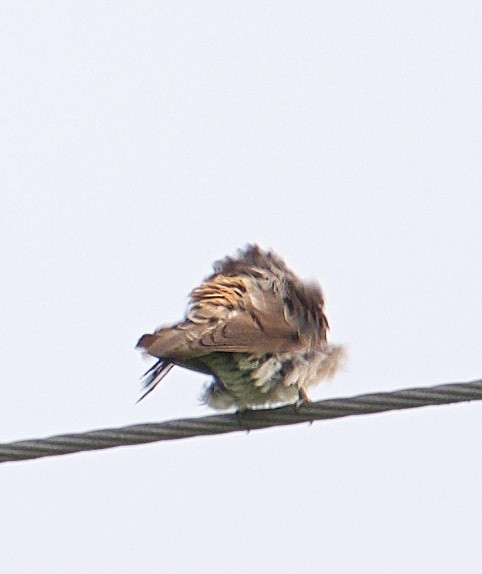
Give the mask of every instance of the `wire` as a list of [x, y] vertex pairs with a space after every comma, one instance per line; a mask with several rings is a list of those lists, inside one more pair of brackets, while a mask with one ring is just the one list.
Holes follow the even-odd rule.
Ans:
[[0, 444], [0, 462], [25, 460], [65, 454], [161, 441], [258, 429], [358, 415], [478, 400], [482, 400], [482, 379], [467, 383], [458, 383], [400, 390], [392, 392], [367, 394], [348, 398], [340, 398], [270, 409], [262, 409], [229, 414], [174, 420], [158, 423], [149, 423], [117, 428], [96, 430], [82, 433], [58, 435], [43, 439], [36, 439]]

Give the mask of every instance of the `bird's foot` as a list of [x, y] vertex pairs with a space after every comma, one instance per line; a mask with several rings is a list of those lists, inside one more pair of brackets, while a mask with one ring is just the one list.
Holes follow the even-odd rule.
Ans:
[[[294, 409], [296, 414], [299, 415], [301, 412], [301, 408], [304, 404], [312, 402], [312, 401], [308, 395], [306, 390], [304, 388], [300, 388], [298, 391], [298, 395], [299, 395], [298, 399], [294, 404]], [[311, 425], [313, 421], [309, 421]]]

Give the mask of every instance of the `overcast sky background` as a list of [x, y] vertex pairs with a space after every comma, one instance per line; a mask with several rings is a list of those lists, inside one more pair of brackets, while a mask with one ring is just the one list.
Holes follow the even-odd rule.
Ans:
[[[313, 393], [316, 399], [475, 379], [482, 376], [481, 219], [481, 10], [479, 2], [27, 2], [4, 3], [0, 23], [0, 161], [1, 355], [3, 391], [0, 409], [1, 441], [209, 414], [197, 401], [207, 377], [175, 369], [153, 395], [138, 405], [139, 377], [149, 364], [133, 349], [139, 335], [182, 317], [190, 290], [211, 271], [211, 262], [252, 241], [277, 251], [302, 277], [319, 279], [326, 294], [332, 341], [346, 343], [350, 358], [342, 374]], [[10, 574], [63, 572], [86, 573], [188, 572], [473, 573], [481, 572], [482, 460], [482, 404], [476, 403], [344, 419], [286, 428], [133, 447], [0, 466], [2, 570]]]

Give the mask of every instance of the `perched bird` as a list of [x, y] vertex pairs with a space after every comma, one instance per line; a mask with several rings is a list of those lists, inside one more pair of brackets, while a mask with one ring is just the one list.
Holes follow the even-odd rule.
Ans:
[[140, 400], [153, 390], [174, 365], [210, 375], [214, 378], [204, 392], [203, 401], [214, 409], [222, 410], [235, 408], [240, 410], [309, 400], [307, 390], [322, 379], [333, 376], [339, 367], [344, 348], [327, 343], [328, 322], [324, 310], [323, 296], [319, 284], [302, 282], [275, 253], [261, 250], [257, 245], [249, 245], [243, 250], [239, 250], [236, 258], [227, 257], [213, 264], [214, 273], [191, 292], [186, 318], [173, 326], [160, 328], [153, 333], [142, 336], [137, 346], [160, 360], [142, 376], [145, 390]]

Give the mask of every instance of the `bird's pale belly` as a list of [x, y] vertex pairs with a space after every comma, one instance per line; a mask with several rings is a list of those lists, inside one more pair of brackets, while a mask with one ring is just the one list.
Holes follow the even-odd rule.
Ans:
[[214, 380], [207, 388], [203, 396], [204, 402], [215, 409], [245, 408], [269, 406], [296, 402], [300, 397], [300, 389], [306, 390], [328, 374], [338, 363], [339, 358], [333, 347], [327, 346], [325, 350], [277, 355], [267, 354], [259, 356], [237, 353], [216, 353], [203, 357], [202, 361], [214, 376]]

